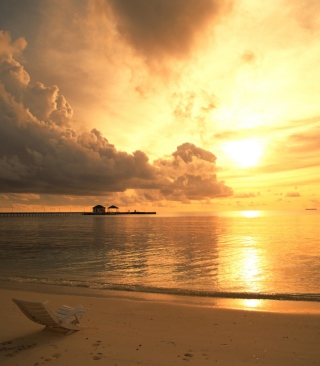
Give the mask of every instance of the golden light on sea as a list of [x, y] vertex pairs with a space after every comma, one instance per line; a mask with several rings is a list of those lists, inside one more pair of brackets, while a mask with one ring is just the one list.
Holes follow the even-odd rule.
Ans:
[[244, 210], [246, 211], [241, 211], [241, 215], [247, 218], [252, 218], [259, 217], [260, 215], [260, 211], [258, 210]]

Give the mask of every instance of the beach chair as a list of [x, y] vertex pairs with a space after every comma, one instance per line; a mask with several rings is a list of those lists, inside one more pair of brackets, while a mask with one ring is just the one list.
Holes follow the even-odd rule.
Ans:
[[79, 325], [82, 315], [88, 310], [79, 305], [74, 308], [64, 305], [58, 308], [55, 312], [51, 310], [48, 306], [48, 301], [42, 302], [31, 302], [17, 299], [13, 298], [12, 300], [27, 317], [34, 322], [44, 325], [47, 329], [62, 331], [66, 333], [64, 334], [69, 334], [75, 331], [85, 328], [85, 327]]

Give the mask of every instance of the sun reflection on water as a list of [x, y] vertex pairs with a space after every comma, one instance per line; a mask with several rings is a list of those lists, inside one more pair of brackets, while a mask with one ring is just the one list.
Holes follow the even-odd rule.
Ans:
[[232, 251], [232, 264], [230, 267], [230, 257], [227, 258], [225, 269], [227, 271], [224, 274], [223, 278], [228, 280], [224, 283], [224, 288], [234, 289], [238, 291], [240, 288], [244, 291], [250, 293], [258, 293], [264, 288], [262, 288], [264, 273], [264, 263], [263, 258], [259, 244], [256, 239], [249, 235], [239, 236], [237, 242]]
[[259, 217], [261, 213], [261, 211], [257, 210], [247, 210], [245, 211], [241, 211], [241, 215], [248, 218], [252, 218]]
[[246, 299], [242, 300], [242, 301], [245, 308], [256, 309], [257, 309], [261, 306], [262, 302], [262, 300], [258, 299]]
[[239, 264], [238, 271], [239, 271], [238, 275], [243, 283], [245, 283], [248, 290], [254, 292], [259, 290], [258, 285], [259, 281], [257, 281], [262, 272], [261, 267], [261, 259], [257, 250], [254, 246], [256, 244], [252, 238], [248, 238], [246, 245], [250, 245], [251, 247], [243, 248], [239, 256]]

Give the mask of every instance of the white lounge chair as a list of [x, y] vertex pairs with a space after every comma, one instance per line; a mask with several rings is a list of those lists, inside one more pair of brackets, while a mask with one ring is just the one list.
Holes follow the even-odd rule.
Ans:
[[81, 316], [88, 310], [79, 305], [74, 308], [64, 305], [60, 307], [54, 312], [47, 306], [48, 301], [42, 302], [31, 302], [17, 299], [13, 298], [14, 303], [18, 306], [21, 311], [31, 320], [37, 323], [45, 326], [46, 328], [60, 330], [64, 331], [68, 334], [81, 329], [86, 328], [79, 325]]

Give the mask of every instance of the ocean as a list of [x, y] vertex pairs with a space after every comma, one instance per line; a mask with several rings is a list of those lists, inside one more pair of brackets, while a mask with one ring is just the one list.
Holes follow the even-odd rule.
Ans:
[[100, 289], [108, 289], [155, 293], [226, 298], [269, 299], [320, 301], [320, 215], [318, 211], [236, 211], [232, 212], [171, 213], [152, 215], [67, 216], [0, 217], [0, 280], [23, 283], [36, 283]]

